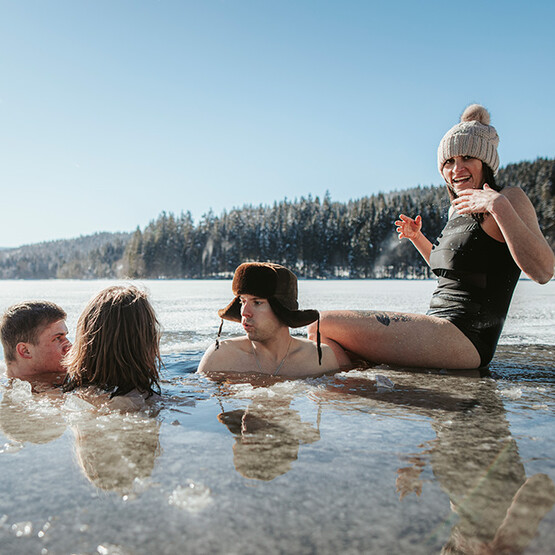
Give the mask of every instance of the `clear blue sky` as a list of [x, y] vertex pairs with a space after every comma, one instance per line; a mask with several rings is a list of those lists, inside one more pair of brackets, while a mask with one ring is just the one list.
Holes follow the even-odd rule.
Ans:
[[157, 217], [162, 210], [177, 213], [190, 210], [197, 222], [211, 207], [217, 215], [231, 207], [330, 193], [333, 200], [345, 201], [378, 192], [442, 183], [435, 164], [438, 141], [470, 102], [485, 104], [500, 135], [500, 164], [555, 156], [555, 1], [469, 1], [461, 3], [398, 1], [312, 0], [0, 0], [0, 246], [11, 246], [106, 231], [131, 231]]

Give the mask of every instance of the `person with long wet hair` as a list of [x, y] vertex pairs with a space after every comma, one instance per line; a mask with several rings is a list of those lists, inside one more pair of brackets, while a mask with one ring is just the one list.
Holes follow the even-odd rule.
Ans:
[[103, 290], [91, 299], [78, 320], [74, 344], [62, 362], [67, 369], [67, 375], [64, 390], [69, 391], [82, 386], [95, 386], [108, 393], [113, 397], [125, 395], [135, 390], [146, 398], [160, 392], [159, 386], [161, 361], [159, 348], [160, 326], [153, 308], [145, 292], [134, 286], [112, 286]]
[[[353, 310], [321, 312], [320, 328], [323, 342], [340, 352], [342, 347], [359, 359], [400, 366], [457, 369], [473, 369], [487, 366], [493, 357], [505, 320], [513, 293], [521, 272], [540, 284], [545, 284], [553, 277], [555, 256], [540, 229], [534, 207], [523, 190], [517, 187], [500, 187], [494, 184], [499, 162], [497, 149], [499, 138], [485, 107], [474, 104], [465, 110], [459, 123], [452, 127], [441, 140], [438, 150], [438, 168], [446, 183], [451, 202], [448, 222], [434, 244], [422, 234], [422, 217], [413, 218], [403, 215], [395, 222], [400, 239], [409, 238], [439, 279], [427, 314], [410, 314]], [[313, 325], [309, 329], [309, 337], [313, 338], [317, 331]]]

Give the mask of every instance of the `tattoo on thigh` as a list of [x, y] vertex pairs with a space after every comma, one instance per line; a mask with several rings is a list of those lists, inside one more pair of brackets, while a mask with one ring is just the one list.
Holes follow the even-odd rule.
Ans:
[[386, 326], [389, 326], [390, 322], [390, 317], [386, 314], [376, 314], [376, 318], [378, 322]]
[[394, 314], [380, 313], [376, 313], [375, 316], [378, 322], [386, 326], [389, 326], [391, 322], [407, 322], [411, 321], [410, 316], [403, 314]]

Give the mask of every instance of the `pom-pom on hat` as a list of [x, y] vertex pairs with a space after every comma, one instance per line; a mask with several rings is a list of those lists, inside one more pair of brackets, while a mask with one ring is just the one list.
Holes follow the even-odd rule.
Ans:
[[488, 165], [496, 175], [499, 165], [499, 158], [497, 148], [500, 140], [494, 127], [490, 125], [490, 116], [486, 108], [476, 103], [467, 107], [461, 117], [460, 123], [452, 127], [443, 137], [438, 148], [438, 168], [441, 174], [444, 165], [447, 160], [455, 156], [471, 156], [480, 160]]

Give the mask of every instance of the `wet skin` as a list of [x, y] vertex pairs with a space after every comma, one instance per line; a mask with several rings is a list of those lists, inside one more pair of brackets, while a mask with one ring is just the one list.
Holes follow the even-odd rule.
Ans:
[[27, 348], [33, 360], [36, 371], [41, 372], [64, 372], [65, 370], [61, 363], [62, 358], [69, 350], [71, 346], [71, 342], [67, 339], [68, 330], [64, 320], [60, 320], [45, 327], [39, 336], [36, 344], [28, 343]]

